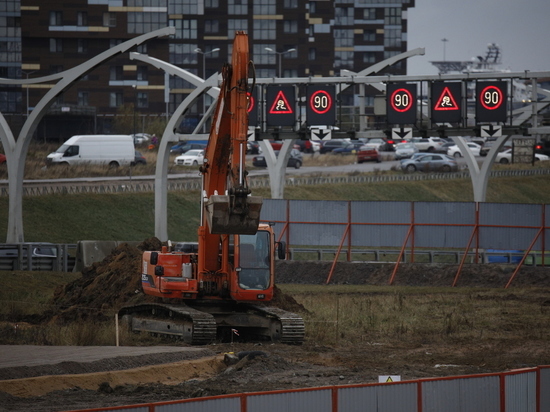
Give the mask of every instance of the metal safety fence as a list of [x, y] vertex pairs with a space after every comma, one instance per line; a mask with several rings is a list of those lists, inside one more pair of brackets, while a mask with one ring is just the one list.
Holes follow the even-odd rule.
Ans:
[[404, 412], [539, 412], [550, 411], [550, 366], [541, 366], [505, 372], [423, 379], [406, 381], [337, 386], [238, 394], [115, 407], [90, 409], [84, 411], [167, 412], [391, 412], [397, 411]]

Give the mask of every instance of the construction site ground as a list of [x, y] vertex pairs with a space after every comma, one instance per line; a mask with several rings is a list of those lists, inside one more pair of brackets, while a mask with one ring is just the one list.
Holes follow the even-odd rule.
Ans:
[[[167, 342], [160, 346], [104, 347], [41, 347], [27, 345], [3, 346], [0, 358], [0, 411], [50, 412], [148, 403], [227, 394], [377, 382], [380, 375], [400, 375], [403, 380], [444, 376], [497, 372], [530, 366], [550, 364], [550, 347], [548, 339], [525, 339], [519, 327], [517, 337], [503, 341], [445, 341], [440, 344], [405, 338], [381, 343], [367, 338], [363, 342], [351, 344], [342, 338], [333, 345], [321, 345], [307, 338], [303, 345], [288, 345], [267, 343], [220, 343], [198, 347], [190, 347], [177, 342]], [[85, 315], [78, 310], [78, 302], [86, 296], [87, 306], [96, 305], [101, 308], [135, 302], [139, 280], [133, 268], [126, 276], [125, 268], [139, 266], [140, 249], [121, 246], [102, 262], [84, 270], [81, 279], [57, 292], [54, 299], [64, 309], [48, 315], [47, 321], [84, 319]], [[456, 273], [456, 265], [413, 265], [401, 266], [395, 280], [396, 285], [421, 286], [450, 286]], [[341, 262], [337, 266], [331, 283], [387, 285], [394, 265], [378, 265]], [[331, 262], [278, 262], [278, 283], [324, 284]], [[550, 306], [550, 270], [542, 267], [523, 268], [514, 282], [514, 288], [522, 290], [521, 299], [529, 299], [531, 289], [537, 297], [541, 311], [547, 311]], [[472, 265], [464, 269], [458, 287], [504, 287], [515, 266]], [[299, 309], [291, 297], [279, 296], [277, 305], [288, 310]], [[224, 361], [225, 353], [234, 352], [239, 359], [233, 365]], [[150, 243], [140, 248], [152, 248]], [[324, 326], [306, 325], [311, 328]]]

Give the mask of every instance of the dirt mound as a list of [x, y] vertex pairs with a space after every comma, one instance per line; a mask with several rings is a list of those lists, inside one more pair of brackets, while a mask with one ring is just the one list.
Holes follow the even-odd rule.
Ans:
[[81, 320], [105, 320], [110, 317], [113, 311], [124, 305], [153, 300], [142, 293], [140, 271], [142, 250], [161, 250], [162, 244], [156, 237], [144, 241], [136, 247], [124, 243], [115, 248], [103, 261], [97, 262], [82, 270], [82, 277], [56, 291], [51, 303], [56, 309], [46, 314], [47, 318], [54, 321], [65, 323]]

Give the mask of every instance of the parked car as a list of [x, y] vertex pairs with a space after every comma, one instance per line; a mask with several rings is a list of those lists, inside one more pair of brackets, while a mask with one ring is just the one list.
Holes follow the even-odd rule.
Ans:
[[196, 166], [203, 163], [205, 150], [201, 149], [194, 149], [188, 151], [181, 155], [175, 158], [175, 165], [192, 166]]
[[[303, 157], [301, 152], [297, 149], [291, 149], [290, 156], [288, 160], [287, 167], [293, 167], [298, 170], [303, 164]], [[262, 155], [258, 156], [254, 156], [252, 164], [256, 167], [267, 167], [265, 156]], [[280, 151], [275, 151], [277, 157]]]
[[[486, 141], [481, 147], [479, 154], [481, 156], [487, 156], [488, 153], [492, 148], [495, 145], [496, 141], [492, 140], [490, 141]], [[504, 151], [512, 148], [511, 144], [507, 143], [505, 143], [500, 149], [499, 151]]]
[[315, 153], [320, 151], [321, 144], [320, 141], [310, 140], [296, 140], [296, 144], [301, 148], [299, 150], [305, 153]]
[[421, 156], [411, 159], [401, 160], [401, 167], [404, 172], [411, 173], [418, 171], [428, 172], [433, 171], [449, 172], [458, 170], [458, 165], [455, 159], [447, 155], [432, 153]]
[[401, 143], [405, 143], [408, 141], [404, 139], [387, 139], [386, 141], [385, 139], [385, 144], [381, 146], [380, 150], [383, 151], [395, 151], [397, 145]]
[[550, 141], [548, 140], [542, 140], [535, 144], [535, 152], [541, 154], [547, 155], [550, 156]]
[[6, 162], [6, 157], [5, 155], [0, 153], [0, 164], [2, 164]]
[[337, 148], [341, 148], [345, 147], [350, 143], [350, 139], [334, 139], [330, 140], [322, 141], [320, 149], [320, 153], [323, 154], [330, 152]]
[[[458, 145], [453, 145], [448, 148], [447, 155], [456, 158], [463, 157], [463, 155]], [[466, 142], [466, 144], [469, 149], [474, 155], [475, 156], [479, 156], [480, 154], [481, 147], [479, 144], [472, 142]]]
[[360, 147], [364, 145], [365, 143], [361, 141], [355, 141], [353, 142], [348, 144], [347, 146], [343, 147], [336, 148], [331, 152], [334, 154], [356, 154]]
[[[284, 140], [269, 140], [272, 146], [273, 150], [277, 151], [281, 149], [284, 142]], [[299, 150], [300, 148], [300, 146], [299, 145], [295, 143], [293, 147], [293, 149], [295, 149]]]
[[247, 154], [257, 154], [261, 153], [260, 145], [259, 142], [255, 141], [247, 141]]
[[146, 159], [142, 154], [142, 153], [136, 150], [135, 153], [135, 159], [133, 163], [132, 162], [132, 166], [141, 165], [146, 165], [147, 163]]
[[144, 133], [136, 133], [138, 134], [133, 134], [132, 136], [134, 140], [134, 144], [137, 146], [138, 145], [147, 144], [151, 139], [151, 135]]
[[183, 141], [185, 142], [180, 142], [176, 145], [172, 146], [170, 152], [173, 153], [183, 154], [190, 150], [199, 149], [205, 149], [207, 144], [206, 141], [202, 142], [195, 142]]
[[367, 144], [376, 147], [377, 150], [379, 151], [383, 151], [385, 148], [386, 144], [386, 140], [385, 140], [381, 138], [371, 138], [365, 143]]
[[[497, 154], [495, 161], [496, 162], [503, 164], [507, 164], [512, 162], [512, 149], [508, 149]], [[535, 153], [535, 161], [549, 161], [550, 157], [539, 153]]]
[[411, 142], [415, 144], [420, 151], [429, 152], [437, 152], [444, 142], [438, 137], [426, 137], [428, 138], [420, 137], [412, 137]]
[[445, 141], [441, 146], [434, 151], [436, 153], [440, 153], [447, 154], [448, 148], [457, 144], [453, 141]]
[[378, 163], [382, 161], [380, 153], [377, 148], [376, 145], [364, 144], [359, 149], [357, 153], [357, 163], [361, 164], [366, 161], [374, 161]]
[[409, 158], [415, 153], [419, 153], [418, 149], [414, 144], [410, 143], [398, 143], [395, 148], [395, 159], [398, 160]]

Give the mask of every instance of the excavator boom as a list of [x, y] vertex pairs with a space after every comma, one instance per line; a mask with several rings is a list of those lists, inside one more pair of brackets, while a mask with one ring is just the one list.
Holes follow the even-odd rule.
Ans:
[[244, 32], [237, 32], [234, 40], [231, 66], [227, 63], [222, 69], [222, 83], [205, 156], [205, 162], [201, 170], [204, 182], [204, 191], [203, 195], [204, 209], [210, 234], [255, 234], [258, 228], [262, 201], [260, 197], [250, 196], [250, 190], [247, 183], [245, 166], [246, 144], [248, 128], [249, 61], [248, 38]]

